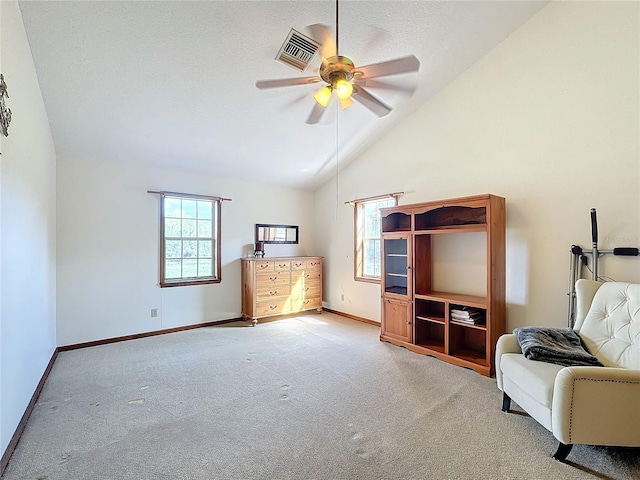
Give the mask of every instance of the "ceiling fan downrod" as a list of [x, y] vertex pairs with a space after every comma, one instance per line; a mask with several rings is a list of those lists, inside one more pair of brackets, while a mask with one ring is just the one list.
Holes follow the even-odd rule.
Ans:
[[336, 56], [339, 56], [339, 2], [340, 1], [336, 0], [336, 19], [335, 23], [336, 27]]
[[332, 92], [335, 91], [338, 97], [341, 101], [341, 105], [343, 109], [348, 107], [352, 103], [349, 98], [353, 90], [352, 80], [356, 74], [355, 65], [351, 58], [339, 56], [339, 1], [336, 0], [336, 40], [335, 38], [336, 51], [335, 56], [329, 57], [323, 61], [319, 72], [320, 76], [328, 85], [316, 94], [315, 98], [318, 103], [326, 108]]

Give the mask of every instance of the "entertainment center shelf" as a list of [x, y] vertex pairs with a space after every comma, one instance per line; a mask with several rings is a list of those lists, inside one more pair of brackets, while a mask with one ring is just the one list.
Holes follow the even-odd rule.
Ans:
[[[505, 199], [492, 195], [481, 195], [442, 201], [400, 206], [381, 210], [382, 239], [382, 311], [381, 340], [405, 347], [414, 352], [435, 356], [448, 362], [470, 368], [488, 376], [494, 373], [493, 358], [497, 339], [505, 329]], [[473, 248], [480, 248], [485, 258], [480, 263], [483, 277], [474, 288], [486, 290], [484, 295], [464, 292], [469, 280], [458, 277], [467, 276], [463, 266], [462, 274], [446, 279], [447, 291], [438, 290], [439, 275], [448, 277], [447, 265], [435, 267], [440, 261], [437, 245], [445, 245], [448, 251], [452, 251], [457, 264], [464, 261], [465, 251], [455, 250], [473, 241]]]
[[463, 304], [467, 306], [482, 308], [486, 308], [487, 302], [487, 298], [478, 296], [443, 292], [437, 292], [427, 292], [424, 294], [415, 293], [415, 298], [419, 299], [430, 300]]
[[481, 232], [486, 232], [486, 226], [482, 225], [472, 225], [467, 227], [453, 226], [447, 226], [440, 228], [433, 228], [426, 230], [417, 230], [414, 232], [416, 235], [425, 234], [445, 234], [456, 233]]

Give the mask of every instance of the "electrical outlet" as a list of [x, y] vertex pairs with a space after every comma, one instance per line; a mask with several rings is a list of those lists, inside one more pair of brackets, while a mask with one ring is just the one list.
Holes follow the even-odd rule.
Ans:
[[157, 317], [158, 313], [157, 309], [153, 308], [155, 309], [151, 309], [151, 317]]
[[344, 294], [341, 294], [341, 301], [344, 301]]

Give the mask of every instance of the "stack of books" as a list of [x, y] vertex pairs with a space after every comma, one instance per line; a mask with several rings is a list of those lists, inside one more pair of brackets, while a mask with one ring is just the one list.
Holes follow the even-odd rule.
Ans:
[[452, 321], [475, 325], [481, 325], [485, 324], [485, 313], [483, 310], [470, 308], [466, 307], [455, 307], [451, 308], [450, 315]]

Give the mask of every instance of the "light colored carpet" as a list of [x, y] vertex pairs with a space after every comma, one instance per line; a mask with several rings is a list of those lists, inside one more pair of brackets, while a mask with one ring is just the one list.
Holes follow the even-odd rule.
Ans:
[[557, 445], [552, 435], [527, 415], [501, 412], [501, 396], [494, 379], [379, 341], [379, 328], [325, 313], [262, 322], [255, 328], [236, 323], [60, 353], [27, 426], [2, 479], [68, 480], [267, 479], [524, 479], [640, 478], [640, 449], [575, 446], [566, 465], [550, 458]]

